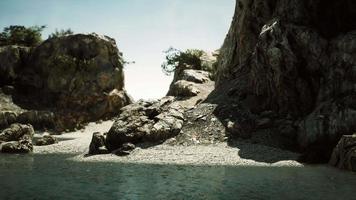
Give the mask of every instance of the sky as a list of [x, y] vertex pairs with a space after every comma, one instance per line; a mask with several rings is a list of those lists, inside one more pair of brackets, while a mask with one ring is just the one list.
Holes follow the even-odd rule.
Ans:
[[183, 50], [190, 48], [194, 48], [212, 51], [220, 48], [227, 33], [233, 16], [235, 0], [0, 0], [0, 29], [10, 25], [23, 25], [27, 26], [40, 25], [48, 25], [43, 34], [44, 39], [56, 29], [65, 29], [70, 28], [76, 33], [96, 33], [109, 36], [115, 39], [119, 49], [124, 55], [125, 60], [136, 62], [125, 67], [125, 88], [134, 99], [151, 99], [163, 97], [167, 92], [173, 76], [166, 76], [162, 71], [160, 66], [164, 61], [164, 51], [171, 47]]

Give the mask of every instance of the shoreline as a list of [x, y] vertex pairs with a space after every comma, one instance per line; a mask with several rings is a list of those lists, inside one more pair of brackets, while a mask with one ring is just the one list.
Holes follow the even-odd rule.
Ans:
[[47, 146], [35, 146], [32, 154], [76, 154], [70, 160], [81, 162], [103, 162], [137, 164], [182, 165], [205, 166], [269, 166], [273, 167], [278, 166], [303, 167], [304, 165], [295, 160], [300, 154], [284, 150], [256, 144], [241, 142], [235, 147], [228, 146], [227, 143], [221, 143], [206, 145], [193, 145], [187, 146], [162, 144], [146, 148], [138, 146], [129, 156], [121, 157], [111, 154], [106, 154], [86, 156], [93, 132], [105, 132], [109, 130], [114, 121], [105, 121], [101, 123], [90, 123], [82, 130], [77, 131], [55, 136], [58, 139], [59, 143]]

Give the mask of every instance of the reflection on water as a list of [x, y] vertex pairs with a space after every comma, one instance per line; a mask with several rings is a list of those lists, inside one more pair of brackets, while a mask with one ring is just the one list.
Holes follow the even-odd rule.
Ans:
[[302, 168], [282, 167], [235, 167], [213, 166], [209, 167], [153, 165], [142, 165], [111, 163], [86, 163], [76, 162], [66, 159], [71, 155], [0, 155], [0, 199], [80, 199], [350, 199], [356, 199], [356, 174], [327, 167], [306, 167]]

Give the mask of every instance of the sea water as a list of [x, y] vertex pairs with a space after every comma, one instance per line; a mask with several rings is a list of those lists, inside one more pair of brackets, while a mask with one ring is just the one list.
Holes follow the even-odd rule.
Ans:
[[67, 200], [92, 199], [102, 200], [111, 199], [143, 199], [147, 200], [154, 199], [215, 199], [310, 199], [337, 200], [345, 199], [349, 200], [356, 199], [356, 174], [352, 172], [342, 171], [328, 166], [288, 167], [206, 166], [153, 165], [139, 164], [128, 164], [104, 162], [78, 162], [70, 159], [74, 155], [0, 155], [0, 200], [16, 200], [27, 199], [31, 200], [52, 199], [63, 199]]

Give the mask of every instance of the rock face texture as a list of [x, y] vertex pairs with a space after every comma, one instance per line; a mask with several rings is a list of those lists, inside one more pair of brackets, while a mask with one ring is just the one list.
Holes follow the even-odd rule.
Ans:
[[45, 41], [40, 45], [31, 49], [12, 46], [0, 48], [0, 85], [13, 85], [15, 89], [14, 101], [27, 110], [35, 110], [31, 113], [28, 113], [22, 116], [20, 122], [25, 121], [32, 124], [42, 120], [37, 110], [51, 111], [56, 115], [54, 120], [56, 127], [61, 129], [74, 128], [79, 124], [104, 118], [118, 113], [120, 108], [132, 102], [124, 89], [123, 60], [122, 55], [119, 51], [114, 40], [106, 36], [101, 36], [94, 34], [85, 35], [81, 34], [73, 35], [49, 39]]
[[0, 87], [4, 85], [13, 85], [14, 82], [17, 77], [17, 74], [20, 69], [21, 71], [21, 66], [23, 66], [27, 59], [30, 50], [31, 49], [27, 47], [13, 46], [3, 46], [5, 47], [0, 47]]
[[[237, 0], [236, 11], [230, 30], [220, 51], [218, 62], [216, 91], [211, 96], [212, 102], [227, 97], [224, 103], [237, 106], [233, 112], [241, 112], [238, 116], [233, 114], [237, 123], [245, 123], [247, 120], [251, 137], [262, 129], [274, 130], [272, 136], [281, 141], [282, 145], [296, 148], [305, 152], [312, 152], [324, 161], [328, 160], [332, 149], [343, 134], [350, 134], [356, 131], [356, 67], [356, 21], [352, 19], [356, 12], [356, 5], [354, 1], [346, 0], [336, 1], [308, 0], [290, 0], [286, 1], [266, 0]], [[262, 121], [269, 121], [268, 126], [256, 126]]]
[[342, 137], [336, 147], [335, 147], [333, 152], [329, 163], [332, 165], [341, 169], [345, 169], [356, 172], [356, 134], [352, 135], [346, 135], [342, 136]]
[[126, 143], [132, 143], [134, 144], [148, 142], [154, 143], [161, 142], [178, 134], [182, 127], [184, 118], [183, 113], [184, 111], [182, 107], [172, 104], [174, 97], [166, 97], [156, 101], [140, 101], [122, 108], [120, 115], [107, 134], [105, 144], [107, 148], [111, 152], [120, 148]]
[[0, 152], [5, 153], [27, 153], [32, 152], [33, 148], [32, 140], [34, 133], [33, 127], [31, 125], [13, 124], [10, 127], [4, 130], [0, 133]]

